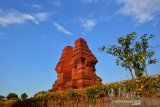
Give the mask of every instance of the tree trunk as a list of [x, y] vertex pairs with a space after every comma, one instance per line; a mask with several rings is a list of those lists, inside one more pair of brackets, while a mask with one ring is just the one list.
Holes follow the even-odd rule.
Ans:
[[134, 68], [135, 74], [137, 78], [142, 76], [139, 75], [140, 71], [139, 64], [135, 63], [134, 64]]
[[132, 71], [132, 69], [129, 69], [132, 79], [133, 81], [134, 77]]
[[138, 69], [137, 68], [133, 69], [135, 70], [135, 73], [136, 77], [139, 77], [138, 73]]
[[145, 71], [147, 77], [148, 75], [146, 68], [144, 69]]

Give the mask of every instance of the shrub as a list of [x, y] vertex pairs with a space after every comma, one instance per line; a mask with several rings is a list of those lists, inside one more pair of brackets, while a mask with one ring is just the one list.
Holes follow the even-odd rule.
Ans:
[[8, 101], [10, 99], [18, 99], [18, 95], [14, 93], [9, 93], [7, 96]]

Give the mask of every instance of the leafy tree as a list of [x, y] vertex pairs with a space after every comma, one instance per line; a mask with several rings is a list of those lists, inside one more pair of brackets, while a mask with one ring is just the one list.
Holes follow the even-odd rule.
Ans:
[[9, 100], [12, 99], [18, 99], [18, 95], [14, 93], [9, 93], [7, 96], [8, 101]]
[[42, 97], [46, 95], [47, 93], [47, 91], [39, 91], [41, 92], [35, 93], [34, 97], [37, 98], [38, 97]]
[[96, 99], [101, 98], [105, 96], [105, 88], [101, 86], [89, 86], [91, 87], [86, 87], [85, 89], [85, 93], [87, 96], [90, 104], [91, 103], [96, 103]]
[[21, 94], [21, 99], [24, 100], [28, 98], [28, 95], [26, 93], [22, 93], [24, 94]]
[[129, 70], [133, 80], [134, 77], [132, 71], [134, 70], [136, 77], [142, 77], [145, 71], [147, 76], [147, 74], [146, 67], [150, 64], [155, 64], [157, 61], [157, 59], [153, 59], [154, 53], [151, 49], [152, 48], [149, 44], [149, 40], [154, 38], [154, 35], [149, 35], [145, 34], [140, 37], [138, 41], [136, 38], [137, 36], [135, 31], [130, 34], [128, 34], [124, 37], [119, 37], [118, 40], [119, 45], [118, 46], [114, 45], [107, 47], [103, 46], [99, 49], [103, 52], [107, 52], [107, 53], [112, 55], [116, 57], [116, 64], [121, 66], [127, 70]]
[[4, 101], [5, 99], [6, 98], [2, 95], [0, 95], [0, 101]]

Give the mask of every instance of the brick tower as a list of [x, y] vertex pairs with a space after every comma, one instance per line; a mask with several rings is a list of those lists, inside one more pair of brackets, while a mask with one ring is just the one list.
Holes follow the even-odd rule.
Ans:
[[103, 84], [100, 82], [102, 81], [101, 78], [96, 75], [95, 70], [96, 72], [95, 65], [98, 62], [96, 58], [90, 50], [86, 42], [83, 38], [80, 38], [75, 41], [74, 49], [70, 46], [66, 46], [63, 51], [59, 62], [58, 63], [55, 69], [56, 70], [58, 75], [58, 79], [53, 86], [53, 87], [49, 92], [59, 91], [59, 90], [76, 89], [81, 89], [87, 86], [99, 85]]

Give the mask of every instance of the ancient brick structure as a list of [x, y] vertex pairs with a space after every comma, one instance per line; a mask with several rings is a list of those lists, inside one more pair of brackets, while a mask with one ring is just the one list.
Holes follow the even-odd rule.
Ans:
[[70, 46], [66, 46], [63, 50], [60, 60], [57, 65], [55, 69], [58, 75], [58, 79], [57, 80], [54, 84], [51, 90], [48, 91], [50, 92], [67, 90], [68, 89], [81, 89], [87, 86], [99, 85], [103, 84], [101, 82], [101, 78], [96, 75], [95, 70], [96, 72], [95, 65], [98, 62], [96, 58], [89, 49], [85, 40], [81, 38], [80, 38], [75, 41], [75, 45], [74, 48]]

